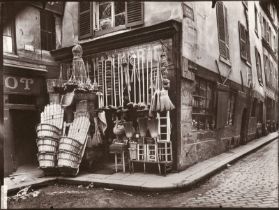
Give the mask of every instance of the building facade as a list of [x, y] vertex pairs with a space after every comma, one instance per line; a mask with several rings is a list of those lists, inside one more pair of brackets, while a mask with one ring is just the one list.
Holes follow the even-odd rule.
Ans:
[[[22, 165], [31, 164], [36, 164], [37, 155], [36, 136], [36, 125], [40, 122], [39, 115], [45, 104], [49, 103], [46, 88], [46, 78], [57, 72], [59, 67], [50, 54], [50, 50], [55, 49], [61, 45], [61, 35], [59, 38], [59, 31], [57, 31], [60, 21], [60, 28], [62, 18], [61, 13], [52, 11], [50, 6], [43, 10], [43, 8], [26, 2], [16, 2], [18, 3], [5, 2], [2, 9], [3, 19], [2, 25], [3, 31], [3, 66], [4, 71], [3, 78], [4, 100], [4, 171], [6, 176]], [[46, 21], [52, 21], [52, 27], [46, 29]], [[47, 34], [51, 34], [48, 38]]]
[[[64, 79], [68, 79], [72, 58], [72, 49], [75, 44], [80, 44], [83, 49], [83, 58], [88, 69], [91, 80], [101, 84], [102, 77], [115, 78], [122, 56], [135, 55], [139, 58], [143, 76], [158, 65], [158, 57], [165, 51], [168, 59], [168, 78], [170, 82], [169, 96], [176, 108], [170, 112], [170, 120], [172, 125], [170, 138], [173, 145], [173, 171], [180, 171], [198, 162], [219, 154], [262, 135], [275, 130], [278, 118], [278, 6], [270, 2], [264, 3], [245, 1], [233, 2], [219, 1], [215, 4], [211, 2], [121, 2], [86, 2], [63, 2], [63, 10], [56, 9], [37, 3], [24, 4], [12, 19], [15, 20], [13, 30], [3, 30], [4, 45], [5, 85], [5, 126], [12, 127], [12, 111], [17, 105], [10, 106], [9, 96], [15, 94], [31, 95], [25, 92], [32, 84], [28, 72], [34, 77], [38, 71], [43, 84], [47, 78], [58, 78], [60, 68]], [[116, 86], [103, 91], [106, 105], [123, 106], [120, 88]], [[13, 133], [7, 129], [6, 143], [5, 150], [5, 162], [9, 159], [15, 144]], [[34, 88], [33, 94], [42, 106], [47, 102], [46, 90], [42, 87], [40, 92], [36, 92], [41, 88]], [[13, 68], [16, 73], [23, 73], [24, 78], [8, 75], [9, 68]], [[108, 124], [106, 138], [111, 138], [112, 125]], [[143, 100], [149, 101], [148, 91], [143, 91], [147, 96]], [[46, 22], [52, 18], [52, 25]], [[16, 85], [23, 85], [20, 90]], [[148, 85], [141, 87], [148, 89]], [[29, 101], [25, 97], [22, 101]]]

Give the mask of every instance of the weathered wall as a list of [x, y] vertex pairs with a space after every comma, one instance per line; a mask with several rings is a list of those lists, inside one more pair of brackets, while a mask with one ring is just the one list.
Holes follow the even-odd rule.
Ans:
[[[148, 26], [162, 22], [171, 19], [181, 19], [182, 15], [181, 2], [152, 2], [146, 1], [148, 2], [144, 2], [144, 26]], [[78, 2], [65, 2], [65, 7], [63, 20], [62, 27], [62, 35], [63, 33], [62, 42], [62, 47], [71, 46], [79, 42], [78, 37]], [[119, 33], [127, 31], [132, 29], [125, 29], [125, 30], [114, 32], [109, 34], [110, 36]], [[93, 40], [97, 38], [92, 38], [87, 40]], [[107, 36], [107, 34], [106, 34], [102, 36]]]
[[[41, 49], [41, 44], [40, 21], [40, 9], [30, 6], [26, 6], [21, 9], [18, 13], [15, 18], [15, 25], [16, 31], [15, 29], [16, 45], [17, 53], [19, 57], [27, 58], [31, 59], [35, 61], [53, 62], [54, 61], [49, 52]], [[56, 16], [55, 19], [56, 19], [55, 23], [56, 27], [56, 47], [61, 46], [61, 17]], [[29, 46], [35, 50], [28, 50], [25, 48]]]
[[[216, 12], [216, 8], [211, 8], [212, 2], [184, 2], [193, 9], [194, 15], [194, 20], [187, 18], [183, 18], [182, 52], [183, 56], [212, 71], [218, 73], [217, 67], [215, 63], [215, 59], [219, 62], [219, 66], [221, 74], [226, 77], [229, 74], [230, 66], [219, 60], [219, 53], [218, 34]], [[229, 79], [240, 84], [241, 84], [240, 71], [243, 72], [244, 85], [247, 86], [249, 66], [243, 62], [240, 57], [238, 22], [239, 21], [246, 26], [246, 23], [244, 9], [242, 2], [223, 2], [224, 4], [227, 8], [228, 12], [228, 20], [229, 39], [230, 61], [232, 70]], [[254, 46], [252, 42], [250, 46]]]

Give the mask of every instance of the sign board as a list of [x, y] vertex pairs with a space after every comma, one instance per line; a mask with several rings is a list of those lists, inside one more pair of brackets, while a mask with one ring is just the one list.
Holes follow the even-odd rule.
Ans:
[[4, 85], [4, 93], [15, 93], [22, 94], [39, 95], [41, 90], [42, 80], [38, 78], [33, 78], [21, 76], [8, 75], [4, 75], [3, 79]]
[[188, 4], [184, 3], [182, 3], [183, 17], [187, 17], [191, 19], [192, 20], [194, 20], [194, 13], [193, 8], [191, 8]]
[[193, 72], [188, 69], [190, 68], [189, 65], [188, 61], [183, 55], [182, 58], [182, 77], [193, 81], [195, 80], [195, 76]]

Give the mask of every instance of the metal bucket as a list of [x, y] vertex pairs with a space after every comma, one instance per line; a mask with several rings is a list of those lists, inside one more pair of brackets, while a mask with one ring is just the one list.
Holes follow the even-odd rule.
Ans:
[[83, 145], [81, 143], [74, 139], [67, 137], [62, 137], [60, 140], [58, 149], [60, 154], [60, 152], [63, 152], [72, 153], [78, 155], [80, 155], [82, 148]]
[[71, 153], [67, 152], [59, 152], [58, 157], [58, 167], [63, 167], [78, 168], [80, 163], [80, 157]]
[[38, 153], [38, 157], [39, 165], [40, 168], [44, 168], [55, 167], [56, 155], [53, 153]]
[[36, 129], [38, 138], [50, 137], [55, 139], [59, 139], [60, 137], [60, 133], [61, 133], [59, 129], [58, 127], [57, 129], [57, 127], [50, 124], [39, 124]]

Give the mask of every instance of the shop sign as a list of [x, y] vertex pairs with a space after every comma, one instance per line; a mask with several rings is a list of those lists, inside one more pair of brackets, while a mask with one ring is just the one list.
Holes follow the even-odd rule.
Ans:
[[35, 94], [39, 94], [40, 92], [40, 80], [38, 79], [26, 77], [23, 76], [23, 77], [11, 75], [4, 75], [4, 92], [7, 93], [16, 93]]

